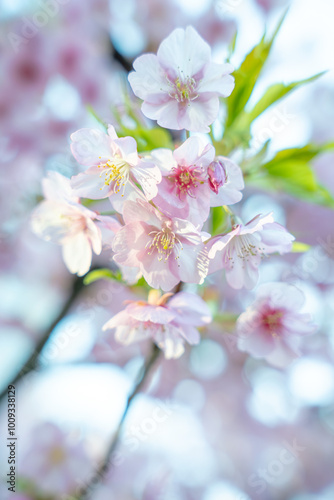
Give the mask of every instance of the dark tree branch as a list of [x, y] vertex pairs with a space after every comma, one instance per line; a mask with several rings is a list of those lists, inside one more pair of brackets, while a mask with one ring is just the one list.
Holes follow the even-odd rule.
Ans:
[[[36, 346], [34, 351], [21, 369], [10, 383], [9, 385], [14, 385], [18, 382], [27, 374], [36, 368], [38, 362], [38, 358], [45, 345], [48, 340], [51, 333], [56, 326], [66, 315], [72, 306], [79, 294], [83, 287], [83, 278], [76, 277], [73, 282], [72, 291], [62, 309], [58, 315], [49, 327], [44, 333]], [[0, 394], [0, 402], [7, 393], [7, 385]]]

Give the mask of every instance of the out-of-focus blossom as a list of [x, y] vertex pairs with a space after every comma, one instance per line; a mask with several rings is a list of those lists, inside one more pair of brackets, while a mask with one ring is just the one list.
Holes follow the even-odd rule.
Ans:
[[161, 288], [165, 291], [169, 291], [180, 281], [191, 283], [200, 283], [204, 279], [199, 262], [199, 256], [203, 246], [202, 239], [208, 237], [207, 233], [203, 235], [190, 221], [166, 216], [145, 201], [137, 200], [137, 202], [129, 201], [125, 202], [123, 215], [125, 224], [117, 233], [113, 243], [114, 259], [116, 263], [125, 266], [139, 268], [147, 282], [152, 288]]
[[109, 245], [120, 224], [111, 217], [101, 216], [79, 204], [78, 199], [73, 193], [69, 179], [55, 172], [50, 172], [48, 178], [43, 181], [43, 189], [46, 200], [40, 203], [33, 212], [31, 218], [32, 230], [41, 238], [61, 245], [64, 262], [71, 273], [75, 273], [81, 276], [88, 272], [92, 259], [92, 252], [99, 256], [102, 249], [102, 236], [101, 229], [97, 223], [100, 219], [103, 230], [108, 234]]
[[157, 193], [157, 185], [161, 180], [161, 174], [159, 168], [149, 161], [140, 159], [137, 153], [137, 145], [135, 139], [131, 137], [118, 138], [114, 128], [110, 124], [107, 134], [97, 129], [81, 129], [71, 135], [72, 142], [71, 149], [74, 156], [79, 163], [90, 167], [84, 172], [72, 178], [72, 187], [77, 195], [93, 199], [101, 199], [109, 197], [113, 206], [117, 211], [122, 212], [124, 200], [134, 200], [143, 195], [136, 185], [137, 182], [142, 188], [147, 199], [152, 199]]
[[242, 193], [240, 192], [244, 187], [243, 177], [241, 168], [235, 163], [226, 157], [218, 156], [214, 162], [208, 167], [209, 185], [211, 190], [210, 201], [210, 206], [213, 207], [224, 205], [230, 205], [239, 202], [242, 198]]
[[146, 117], [157, 120], [158, 124], [164, 127], [178, 130], [183, 129], [196, 132], [209, 132], [209, 127], [217, 117], [219, 109], [219, 97], [226, 97], [230, 95], [234, 87], [234, 80], [230, 73], [234, 70], [230, 64], [218, 64], [211, 62], [211, 48], [200, 36], [195, 29], [190, 26], [185, 29], [177, 28], [160, 45], [157, 54], [145, 54], [136, 59], [133, 66], [135, 71], [129, 74], [129, 81], [135, 94], [144, 101], [141, 108]]
[[208, 218], [210, 209], [210, 190], [207, 171], [210, 164], [213, 160], [215, 153], [213, 146], [205, 143], [198, 137], [193, 136], [189, 138], [179, 147], [173, 151], [166, 149], [160, 149], [152, 151], [152, 158], [161, 169], [163, 178], [158, 187], [158, 194], [154, 199], [154, 203], [165, 213], [171, 216], [175, 216], [189, 220], [196, 225], [203, 225], [203, 222]]
[[304, 294], [295, 286], [285, 283], [266, 283], [258, 287], [255, 301], [244, 313], [240, 315], [237, 321], [238, 344], [239, 350], [246, 351], [256, 358], [264, 358], [275, 364], [284, 365], [299, 355], [299, 342], [303, 336], [314, 333], [316, 326], [312, 323], [310, 314], [300, 312], [304, 302]]
[[115, 338], [119, 342], [126, 345], [139, 341], [150, 338], [163, 350], [166, 359], [177, 358], [183, 354], [185, 341], [192, 345], [198, 344], [201, 336], [195, 327], [210, 323], [211, 319], [210, 311], [204, 301], [198, 295], [182, 292], [177, 294], [170, 298], [172, 294], [168, 293], [161, 296], [158, 290], [151, 290], [148, 297], [148, 302], [140, 301], [131, 301], [124, 310], [117, 314], [103, 326], [103, 330], [116, 328]]
[[282, 226], [274, 221], [272, 214], [264, 216], [258, 215], [245, 225], [241, 224], [235, 225], [230, 232], [225, 234], [216, 236], [207, 245], [209, 259], [211, 259], [209, 272], [213, 272], [219, 269], [224, 268], [226, 272], [226, 277], [230, 286], [237, 289], [244, 287], [251, 289], [256, 285], [258, 278], [258, 268], [263, 257], [276, 252], [283, 254], [291, 250], [294, 237]]
[[84, 483], [90, 475], [92, 471], [92, 464], [84, 448], [83, 443], [71, 443], [66, 434], [53, 424], [49, 423], [45, 423], [37, 428], [31, 435], [32, 447], [28, 452], [20, 464], [19, 471], [20, 477], [31, 480], [36, 486], [39, 491], [49, 494], [68, 494], [74, 492], [78, 485]]

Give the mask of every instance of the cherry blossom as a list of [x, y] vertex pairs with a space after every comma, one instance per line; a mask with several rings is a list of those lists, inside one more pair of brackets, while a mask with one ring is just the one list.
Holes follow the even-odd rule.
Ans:
[[142, 109], [143, 114], [149, 118], [157, 120], [160, 126], [177, 130], [184, 129], [196, 132], [209, 132], [209, 127], [217, 117], [219, 109], [219, 97], [226, 97], [230, 95], [234, 87], [234, 80], [230, 73], [234, 70], [230, 64], [219, 64], [212, 62], [210, 46], [204, 41], [193, 27], [189, 26], [185, 29], [177, 28], [160, 44], [157, 54], [145, 54], [137, 58], [133, 65], [135, 71], [128, 76], [134, 94], [143, 100]]
[[239, 349], [247, 352], [257, 358], [263, 358], [276, 365], [284, 365], [300, 354], [299, 343], [303, 336], [313, 334], [316, 328], [312, 322], [310, 314], [300, 312], [305, 302], [304, 294], [295, 286], [285, 283], [267, 283], [258, 287], [255, 301], [245, 312], [240, 315], [237, 321], [238, 345]]
[[81, 442], [71, 443], [66, 434], [53, 424], [49, 423], [44, 423], [34, 430], [31, 436], [32, 445], [32, 449], [26, 453], [25, 459], [21, 461], [19, 471], [20, 476], [35, 482], [39, 490], [45, 494], [59, 494], [73, 493], [76, 489], [79, 483], [86, 481], [92, 471], [92, 464]]
[[31, 215], [31, 224], [33, 232], [43, 239], [58, 244], [62, 246], [62, 255], [65, 263], [70, 272], [82, 276], [89, 270], [92, 259], [92, 253], [99, 255], [102, 249], [102, 229], [105, 234], [106, 242], [110, 245], [115, 232], [119, 229], [120, 225], [113, 217], [101, 216], [78, 203], [78, 199], [73, 193], [70, 186], [70, 180], [56, 172], [50, 172], [48, 176], [43, 182], [43, 190], [46, 199], [37, 206]]
[[276, 252], [283, 254], [291, 250], [294, 237], [282, 226], [275, 222], [272, 213], [265, 216], [258, 215], [245, 225], [241, 224], [235, 225], [230, 232], [216, 236], [207, 244], [208, 258], [212, 259], [209, 266], [209, 273], [224, 268], [226, 272], [226, 279], [230, 286], [236, 289], [244, 287], [250, 289], [254, 287], [258, 280], [258, 268], [263, 257]]
[[200, 255], [203, 250], [203, 240], [209, 238], [208, 234], [200, 232], [191, 222], [179, 218], [166, 216], [148, 203], [138, 199], [137, 202], [129, 201], [125, 202], [123, 215], [125, 224], [116, 234], [113, 242], [114, 260], [119, 265], [139, 268], [148, 284], [154, 288], [161, 288], [165, 291], [169, 291], [180, 281], [192, 283], [200, 283], [204, 279], [200, 264]]
[[189, 220], [196, 225], [203, 225], [203, 222], [208, 218], [210, 209], [210, 190], [207, 171], [208, 167], [214, 159], [215, 151], [212, 145], [206, 143], [198, 137], [194, 136], [189, 138], [179, 147], [172, 151], [168, 149], [160, 149], [152, 151], [152, 157], [154, 162], [160, 167], [162, 174], [162, 181], [158, 187], [158, 194], [153, 201], [164, 213]]
[[196, 327], [210, 323], [211, 319], [209, 308], [199, 296], [190, 293], [182, 292], [175, 295], [168, 293], [162, 296], [158, 290], [150, 290], [147, 301], [127, 301], [128, 305], [105, 324], [103, 330], [116, 328], [115, 337], [117, 341], [125, 345], [150, 338], [163, 350], [166, 359], [177, 358], [183, 355], [185, 342], [194, 345], [199, 343], [200, 335]]
[[161, 180], [161, 174], [159, 168], [149, 161], [141, 159], [138, 155], [136, 140], [131, 137], [118, 138], [114, 128], [110, 124], [107, 134], [97, 129], [81, 129], [71, 135], [71, 150], [78, 163], [90, 167], [84, 172], [72, 177], [72, 187], [78, 196], [96, 199], [109, 198], [115, 210], [122, 213], [124, 201], [128, 199], [134, 200], [140, 197], [146, 199], [135, 184], [139, 184], [148, 200], [152, 199], [157, 193], [157, 185]]

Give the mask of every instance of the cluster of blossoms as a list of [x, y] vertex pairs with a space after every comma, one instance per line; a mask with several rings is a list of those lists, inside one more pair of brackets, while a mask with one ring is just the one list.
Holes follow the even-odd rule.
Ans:
[[[93, 253], [100, 254], [103, 244], [112, 249], [114, 261], [125, 275], [143, 276], [150, 287], [170, 293], [180, 282], [201, 284], [208, 274], [225, 269], [228, 284], [236, 289], [254, 287], [258, 280], [258, 269], [262, 258], [273, 253], [283, 254], [290, 251], [294, 237], [275, 221], [272, 214], [258, 216], [245, 224], [233, 216], [231, 230], [223, 234], [209, 234], [205, 225], [210, 215], [210, 208], [233, 205], [241, 200], [244, 183], [241, 168], [229, 158], [218, 156], [208, 137], [202, 138], [219, 113], [219, 98], [230, 96], [234, 86], [231, 64], [212, 63], [210, 47], [192, 27], [176, 30], [162, 42], [156, 55], [148, 54], [139, 57], [134, 64], [135, 71], [128, 76], [134, 94], [143, 100], [142, 111], [145, 116], [156, 120], [161, 127], [203, 134], [190, 136], [173, 150], [161, 148], [138, 155], [136, 140], [131, 137], [119, 137], [111, 124], [106, 131], [98, 129], [82, 129], [72, 134], [72, 152], [77, 161], [87, 169], [69, 179], [52, 172], [43, 184], [45, 199], [34, 212], [32, 222], [35, 233], [62, 246], [64, 261], [70, 271], [81, 276], [89, 270]], [[104, 328], [116, 328], [116, 336], [119, 341], [127, 344], [135, 340], [151, 337], [156, 344], [163, 349], [167, 358], [179, 357], [184, 351], [184, 340], [193, 345], [199, 341], [199, 333], [193, 328], [210, 322], [210, 313], [201, 298], [180, 292], [167, 301], [171, 294], [161, 296], [154, 291], [146, 302], [133, 302], [108, 322]], [[103, 216], [79, 203], [81, 197], [93, 200], [109, 199], [117, 217]]]

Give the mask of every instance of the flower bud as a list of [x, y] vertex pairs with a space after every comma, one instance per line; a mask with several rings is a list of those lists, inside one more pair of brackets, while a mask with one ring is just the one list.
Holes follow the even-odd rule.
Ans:
[[212, 191], [213, 191], [217, 194], [220, 187], [224, 185], [227, 181], [227, 176], [225, 168], [222, 162], [218, 161], [214, 161], [209, 165], [208, 169], [209, 181], [209, 185]]

